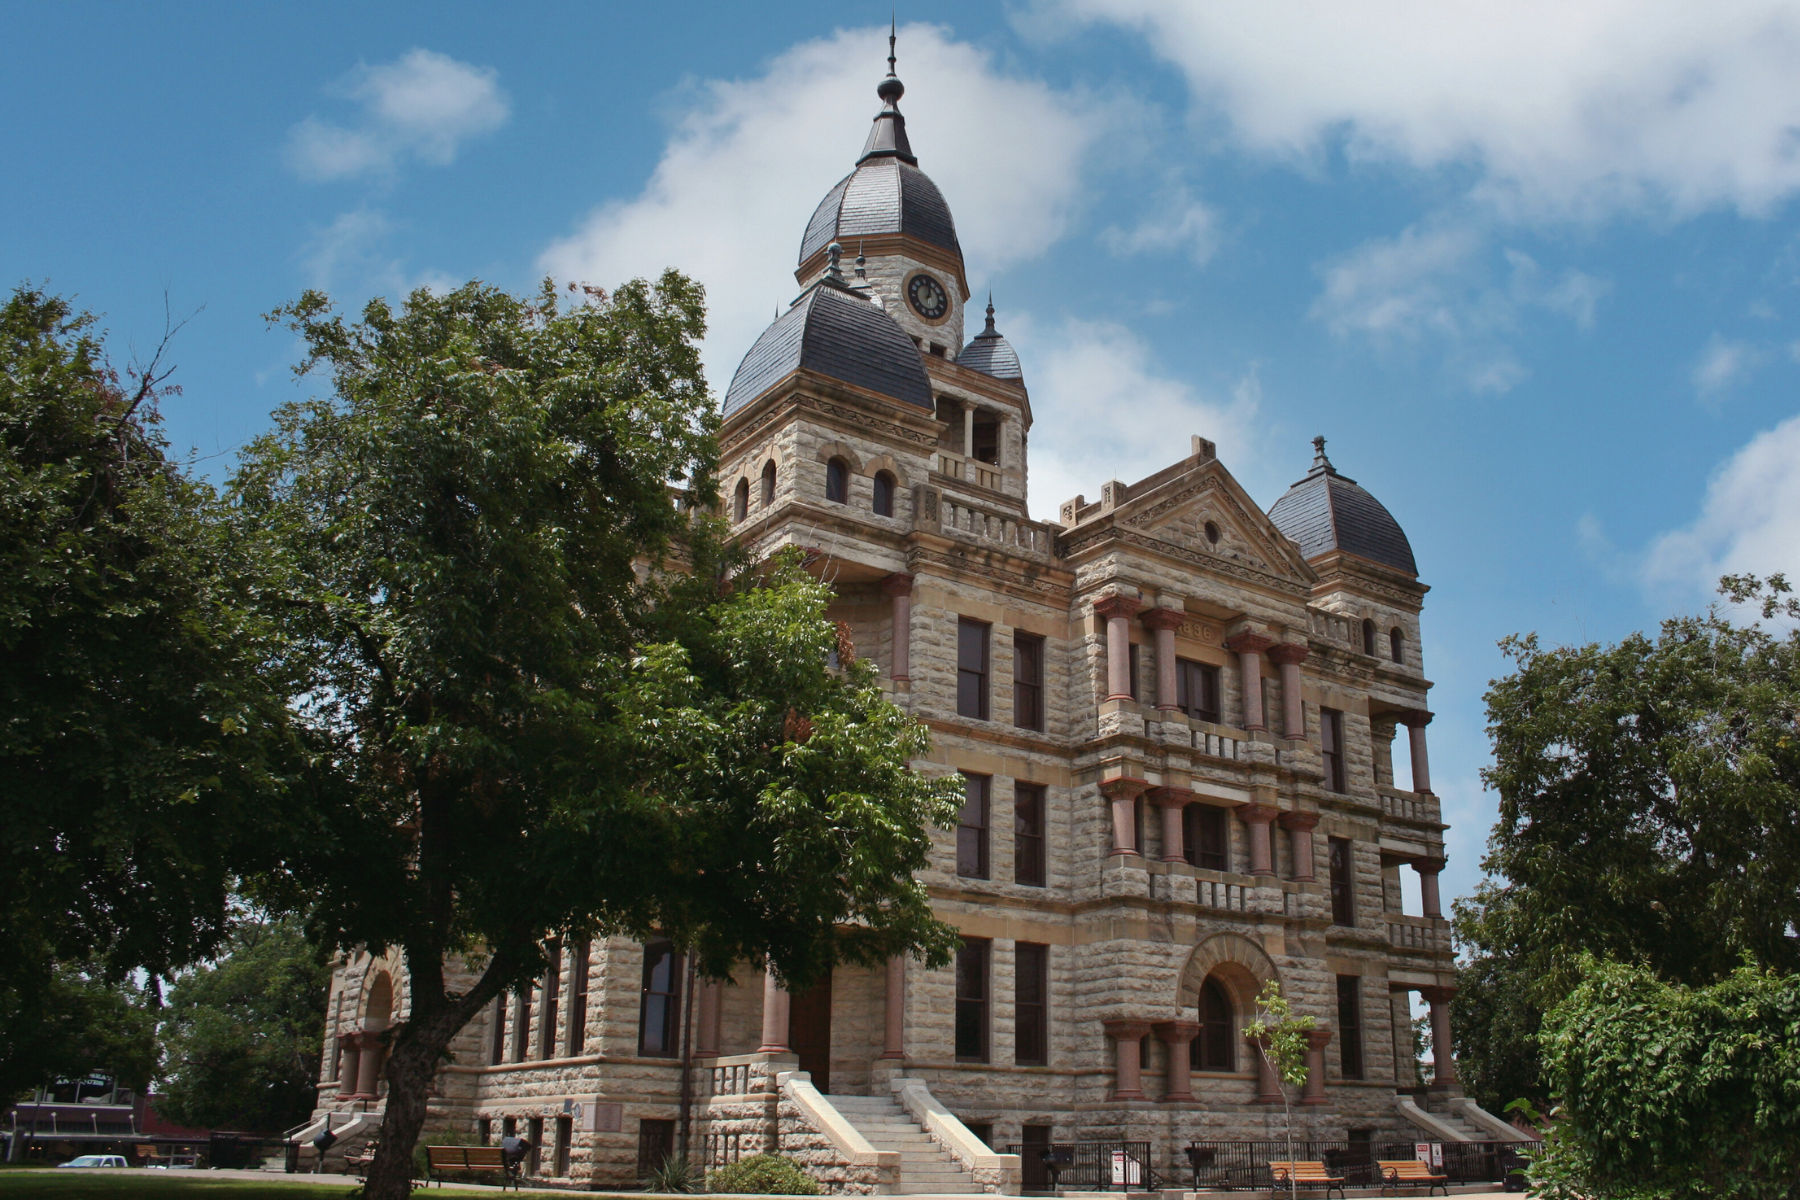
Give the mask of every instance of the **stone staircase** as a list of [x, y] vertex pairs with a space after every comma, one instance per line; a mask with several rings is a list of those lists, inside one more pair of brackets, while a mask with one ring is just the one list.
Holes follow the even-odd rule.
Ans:
[[1452, 1112], [1447, 1104], [1441, 1099], [1431, 1099], [1424, 1108], [1441, 1123], [1461, 1135], [1461, 1140], [1472, 1142], [1491, 1140], [1492, 1135], [1464, 1117]]
[[896, 1194], [982, 1194], [984, 1190], [965, 1167], [945, 1151], [892, 1097], [829, 1096], [830, 1104], [879, 1151], [896, 1151], [902, 1156]]

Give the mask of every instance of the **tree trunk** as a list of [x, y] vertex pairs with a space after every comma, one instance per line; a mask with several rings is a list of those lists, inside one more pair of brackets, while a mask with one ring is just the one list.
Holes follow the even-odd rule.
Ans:
[[410, 1022], [400, 1030], [386, 1066], [388, 1090], [377, 1150], [369, 1171], [364, 1196], [369, 1200], [404, 1200], [410, 1193], [413, 1175], [413, 1151], [424, 1122], [430, 1088], [440, 1059], [460, 1026], [446, 1010], [422, 1025]]

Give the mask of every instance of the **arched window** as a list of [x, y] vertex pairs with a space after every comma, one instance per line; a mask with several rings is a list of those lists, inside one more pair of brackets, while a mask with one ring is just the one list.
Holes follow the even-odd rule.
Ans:
[[873, 484], [873, 511], [878, 515], [889, 517], [894, 516], [894, 500], [895, 480], [893, 475], [886, 471], [881, 471], [876, 474]]
[[749, 494], [749, 485], [747, 479], [740, 479], [735, 488], [732, 513], [732, 521], [739, 522], [745, 520], [748, 514]]
[[1235, 1021], [1230, 1000], [1225, 990], [1216, 979], [1208, 977], [1200, 989], [1198, 1012], [1199, 1033], [1190, 1044], [1190, 1066], [1194, 1070], [1228, 1072], [1236, 1070]]
[[1405, 661], [1404, 649], [1405, 641], [1403, 632], [1399, 627], [1395, 627], [1390, 630], [1389, 641], [1392, 662], [1402, 665]]
[[762, 470], [761, 477], [761, 506], [766, 508], [772, 505], [775, 499], [776, 481], [776, 466], [773, 460], [768, 460]]
[[1377, 653], [1376, 648], [1376, 625], [1371, 619], [1364, 619], [1362, 623], [1362, 631], [1363, 651], [1366, 655], [1373, 656]]
[[849, 470], [847, 465], [842, 459], [834, 458], [828, 462], [826, 472], [826, 500], [837, 503], [847, 503]]

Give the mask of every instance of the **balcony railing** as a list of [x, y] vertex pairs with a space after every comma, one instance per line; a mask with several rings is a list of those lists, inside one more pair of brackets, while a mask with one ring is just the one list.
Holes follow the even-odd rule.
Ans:
[[1386, 917], [1389, 945], [1396, 949], [1424, 953], [1448, 952], [1450, 948], [1448, 934], [1436, 919], [1389, 913]]
[[1384, 816], [1395, 819], [1433, 825], [1441, 825], [1441, 807], [1436, 797], [1383, 785], [1377, 788]]
[[950, 478], [965, 480], [978, 486], [997, 491], [1002, 490], [1004, 472], [998, 467], [949, 452], [939, 451], [937, 455], [937, 468], [940, 473]]
[[940, 527], [943, 531], [961, 534], [1010, 549], [1048, 556], [1052, 548], [1052, 535], [1049, 529], [1038, 523], [1021, 519], [1016, 515], [976, 506], [947, 495], [941, 498]]

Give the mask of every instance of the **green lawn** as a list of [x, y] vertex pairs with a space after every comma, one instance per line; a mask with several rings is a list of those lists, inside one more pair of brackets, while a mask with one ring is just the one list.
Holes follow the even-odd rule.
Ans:
[[[233, 1178], [208, 1178], [205, 1173], [169, 1172], [135, 1169], [110, 1171], [88, 1170], [15, 1170], [0, 1171], [0, 1200], [21, 1200], [39, 1196], [61, 1200], [124, 1200], [129, 1197], [148, 1197], [152, 1200], [341, 1200], [357, 1187], [356, 1180], [337, 1176], [332, 1182], [294, 1183], [286, 1176], [265, 1182]], [[430, 1195], [470, 1197], [495, 1193], [468, 1189], [432, 1187]]]

